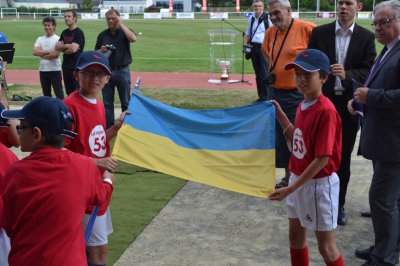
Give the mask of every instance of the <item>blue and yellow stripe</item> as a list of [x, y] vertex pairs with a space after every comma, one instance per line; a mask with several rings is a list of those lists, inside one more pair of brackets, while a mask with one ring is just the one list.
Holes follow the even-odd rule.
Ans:
[[114, 147], [113, 156], [120, 160], [182, 178], [226, 189], [260, 197], [266, 197], [274, 190], [275, 178], [275, 128], [275, 122], [274, 107], [268, 101], [242, 107], [218, 110], [187, 110], [171, 107], [135, 93], [128, 109], [132, 114], [127, 117], [123, 126], [120, 130]]

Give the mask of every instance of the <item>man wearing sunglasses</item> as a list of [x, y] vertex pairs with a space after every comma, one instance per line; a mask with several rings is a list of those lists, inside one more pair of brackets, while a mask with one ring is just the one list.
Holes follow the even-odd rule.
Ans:
[[373, 24], [375, 31], [375, 37], [384, 47], [381, 53], [377, 58], [369, 74], [364, 86], [357, 88], [354, 93], [354, 99], [349, 101], [348, 107], [350, 112], [354, 115], [354, 110], [352, 106], [354, 100], [364, 105], [364, 116], [361, 133], [360, 142], [361, 154], [367, 159], [372, 160], [373, 170], [374, 171], [369, 192], [369, 200], [375, 239], [374, 247], [356, 250], [356, 256], [367, 261], [364, 265], [395, 265], [399, 263], [400, 238], [400, 153], [400, 70], [400, 1], [396, 0], [380, 2], [373, 10], [374, 17]]

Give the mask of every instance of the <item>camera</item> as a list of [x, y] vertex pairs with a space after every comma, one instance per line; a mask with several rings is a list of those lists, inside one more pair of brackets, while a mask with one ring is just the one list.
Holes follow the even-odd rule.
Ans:
[[252, 56], [252, 50], [253, 46], [251, 45], [243, 45], [243, 49], [242, 51], [245, 55], [246, 60], [249, 60]]
[[268, 75], [264, 78], [263, 83], [266, 85], [271, 85], [275, 82], [276, 78], [276, 75], [273, 73], [268, 73]]
[[106, 54], [107, 57], [110, 57], [114, 50], [115, 52], [116, 48], [113, 44], [105, 44], [107, 45], [103, 45], [105, 46], [107, 50], [105, 54]]

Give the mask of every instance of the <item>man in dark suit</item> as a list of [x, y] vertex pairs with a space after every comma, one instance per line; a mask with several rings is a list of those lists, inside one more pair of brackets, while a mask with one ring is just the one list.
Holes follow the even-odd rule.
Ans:
[[337, 173], [340, 180], [338, 223], [340, 225], [345, 225], [348, 219], [344, 209], [346, 194], [350, 176], [350, 165], [351, 155], [355, 142], [358, 129], [358, 120], [350, 114], [347, 109], [347, 104], [353, 95], [352, 79], [364, 83], [368, 73], [374, 61], [376, 53], [373, 33], [355, 23], [356, 12], [362, 10], [362, 5], [361, 0], [338, 0], [337, 5], [337, 9], [338, 19], [331, 23], [314, 28], [309, 43], [309, 48], [318, 49], [327, 54], [330, 60], [332, 74], [323, 86], [323, 92], [334, 104], [342, 120], [342, 155], [340, 168]]
[[[369, 193], [369, 200], [375, 237], [375, 246], [364, 250], [356, 249], [356, 256], [362, 259], [368, 259], [365, 265], [394, 265], [399, 262], [400, 240], [400, 0], [391, 0], [382, 2], [375, 6], [373, 13], [374, 17], [373, 24], [377, 40], [385, 46], [373, 66], [364, 87], [356, 88], [353, 99], [363, 104], [364, 108], [364, 118], [361, 133], [360, 143], [361, 153], [366, 159], [371, 159], [374, 172]], [[353, 101], [349, 101], [349, 112], [355, 113], [352, 107]]]

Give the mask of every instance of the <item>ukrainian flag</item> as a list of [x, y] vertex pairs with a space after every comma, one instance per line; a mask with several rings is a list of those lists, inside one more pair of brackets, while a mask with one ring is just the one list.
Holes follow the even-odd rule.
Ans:
[[262, 102], [242, 107], [218, 110], [188, 110], [171, 107], [143, 96], [138, 93], [134, 93], [128, 109], [131, 115], [126, 116], [124, 123], [118, 134], [112, 155], [119, 160], [185, 179], [233, 191], [264, 198], [274, 191], [275, 181], [275, 108], [270, 102]]

